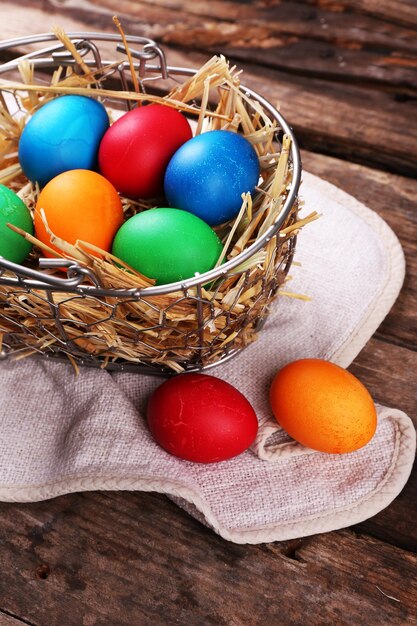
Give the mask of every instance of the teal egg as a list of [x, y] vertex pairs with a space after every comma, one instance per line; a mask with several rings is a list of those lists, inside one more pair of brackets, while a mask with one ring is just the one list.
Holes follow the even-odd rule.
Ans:
[[4, 185], [0, 185], [0, 255], [6, 259], [15, 263], [22, 263], [31, 251], [32, 245], [22, 236], [12, 231], [7, 225], [8, 222], [33, 235], [33, 222], [29, 210], [21, 199], [11, 190]]
[[45, 186], [48, 182], [58, 175], [66, 171], [77, 169], [95, 170], [97, 165], [99, 145], [104, 134], [109, 127], [109, 119], [105, 107], [98, 101], [90, 97], [75, 95], [64, 95], [49, 101], [36, 111], [24, 128], [20, 138], [18, 150], [20, 164], [25, 174], [29, 180], [38, 182], [41, 187]]
[[179, 281], [193, 277], [197, 272], [201, 274], [213, 268], [222, 252], [222, 244], [216, 234], [203, 220], [188, 212], [173, 208], [157, 208], [142, 212], [132, 217], [125, 222], [118, 231], [113, 242], [113, 254], [131, 267], [149, 278], [155, 279], [157, 285], [165, 284]]

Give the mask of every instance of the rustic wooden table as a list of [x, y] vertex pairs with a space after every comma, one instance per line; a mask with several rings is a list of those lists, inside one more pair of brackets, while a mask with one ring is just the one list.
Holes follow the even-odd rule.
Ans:
[[[48, 626], [174, 624], [200, 625], [305, 624], [405, 625], [417, 623], [417, 543], [416, 522], [417, 470], [401, 494], [388, 508], [370, 520], [349, 529], [287, 542], [250, 546], [229, 544], [192, 519], [162, 495], [139, 493], [94, 493], [74, 494], [35, 504], [0, 504], [0, 625], [26, 624]], [[116, 8], [127, 32], [153, 37], [164, 45], [171, 63], [198, 67], [212, 52], [222, 52], [244, 69], [245, 82], [280, 106], [299, 137], [306, 169], [336, 184], [371, 207], [391, 225], [404, 245], [408, 266], [406, 282], [397, 304], [350, 368], [369, 388], [376, 401], [402, 409], [417, 419], [417, 323], [417, 248], [416, 244], [417, 156], [417, 0], [266, 0], [244, 1], [156, 0], [25, 0], [0, 3], [1, 39], [49, 30], [56, 23], [68, 30], [113, 30], [111, 16]]]

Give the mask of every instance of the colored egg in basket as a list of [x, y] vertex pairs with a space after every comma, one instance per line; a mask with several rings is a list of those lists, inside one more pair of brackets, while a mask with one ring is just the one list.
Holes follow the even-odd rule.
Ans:
[[19, 160], [23, 170], [29, 180], [36, 182], [42, 187], [60, 173], [74, 169], [97, 169], [97, 153], [100, 142], [109, 125], [108, 115], [103, 105], [94, 98], [76, 95], [66, 95], [54, 99], [44, 105], [36, 111], [24, 128], [19, 143]]
[[188, 141], [179, 148], [170, 161], [165, 174], [164, 185], [165, 193], [170, 205], [193, 213], [211, 225], [219, 225], [235, 217], [242, 206], [242, 194], [253, 191], [258, 182], [260, 170], [257, 154], [248, 140], [240, 134], [226, 130], [217, 130], [199, 135]]
[[155, 208], [135, 215], [125, 222], [118, 231], [113, 242], [113, 254], [133, 268], [148, 277], [156, 280], [156, 284], [160, 285], [179, 281], [192, 277], [197, 273], [202, 274], [214, 267], [222, 251], [222, 244], [215, 232], [201, 219], [188, 212], [172, 208]]
[[[59, 252], [59, 248], [51, 242], [51, 236], [48, 229], [56, 236], [71, 244], [79, 240], [92, 244], [106, 251], [110, 251], [114, 235], [123, 222], [123, 211], [121, 201], [117, 192], [110, 182], [98, 173], [88, 170], [78, 169], [65, 172], [54, 178], [44, 187], [39, 196], [36, 207], [34, 221], [36, 236], [42, 242]], [[46, 256], [53, 256], [47, 250]]]
[[187, 119], [178, 111], [171, 107], [158, 104], [151, 104], [131, 110], [113, 123], [102, 139], [99, 151], [99, 163], [101, 173], [110, 180], [117, 190], [127, 197], [138, 198], [149, 198], [161, 195], [163, 191], [163, 182], [166, 167], [172, 155], [181, 145], [192, 137], [191, 127]]
[[7, 225], [9, 223], [14, 225], [31, 234], [33, 233], [33, 222], [29, 210], [21, 199], [11, 190], [4, 185], [0, 185], [0, 255], [10, 261], [17, 263], [21, 263], [26, 259], [32, 248], [32, 244], [28, 242], [25, 238], [11, 230]]

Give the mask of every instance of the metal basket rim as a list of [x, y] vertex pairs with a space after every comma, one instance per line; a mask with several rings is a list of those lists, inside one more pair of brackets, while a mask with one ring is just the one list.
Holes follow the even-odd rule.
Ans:
[[[302, 171], [300, 150], [293, 130], [284, 117], [268, 100], [258, 93], [242, 83], [240, 88], [248, 95], [257, 101], [272, 117], [276, 119], [284, 133], [289, 136], [291, 140], [292, 178], [290, 190], [279, 214], [275, 221], [259, 239], [232, 259], [209, 271], [186, 280], [135, 290], [137, 295], [143, 297], [163, 295], [179, 291], [186, 291], [190, 288], [203, 285], [225, 275], [230, 271], [244, 262], [265, 246], [271, 238], [275, 236], [290, 213], [293, 206], [297, 199], [300, 185]], [[0, 41], [0, 50], [37, 43], [52, 41], [59, 41], [54, 33], [40, 33], [29, 36], [16, 38]], [[109, 41], [122, 42], [121, 35], [89, 31], [66, 32], [70, 39]], [[168, 72], [191, 76], [196, 73], [198, 69], [175, 66], [167, 66]], [[143, 45], [151, 44], [159, 48], [158, 44], [152, 40], [144, 37], [127, 35], [126, 39], [128, 43], [135, 43]], [[27, 55], [20, 55], [15, 59], [0, 65], [0, 75], [5, 72], [17, 67], [18, 63]], [[35, 56], [49, 51], [48, 47], [36, 51]], [[25, 270], [24, 266], [18, 266]], [[71, 292], [71, 286], [67, 287]]]

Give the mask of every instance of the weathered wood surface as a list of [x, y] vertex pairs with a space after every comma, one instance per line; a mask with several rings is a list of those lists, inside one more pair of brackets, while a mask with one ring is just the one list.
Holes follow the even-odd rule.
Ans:
[[296, 541], [253, 546], [228, 544], [190, 518], [161, 496], [142, 494], [93, 493], [67, 496], [48, 502], [26, 505], [2, 505], [1, 538], [7, 541], [7, 549], [2, 556], [3, 570], [9, 574], [0, 580], [2, 605], [32, 624], [101, 625], [162, 624], [219, 625], [276, 624], [412, 624], [416, 618], [413, 612], [417, 581], [417, 555], [394, 547], [373, 538], [350, 531], [341, 531]]
[[3, 626], [18, 626], [25, 623], [25, 622], [18, 618], [12, 616], [12, 615], [2, 612], [0, 608], [0, 625]]
[[[161, 495], [133, 493], [74, 494], [37, 504], [0, 504], [0, 623], [9, 626], [20, 623], [47, 626], [142, 624], [302, 624], [407, 625], [416, 623], [417, 530], [416, 525], [417, 473], [415, 469], [402, 493], [390, 506], [373, 518], [350, 529], [294, 541], [257, 546], [238, 546], [221, 540]], [[376, 401], [402, 409], [417, 420], [417, 271], [416, 216], [417, 182], [410, 177], [417, 173], [416, 128], [417, 5], [414, 0], [345, 0], [253, 1], [119, 0], [117, 10], [129, 33], [153, 37], [165, 44], [171, 64], [197, 66], [213, 52], [225, 52], [244, 68], [245, 82], [280, 106], [300, 137], [305, 168], [340, 186], [379, 213], [395, 230], [404, 247], [407, 261], [407, 275], [404, 288], [392, 311], [350, 368], [367, 385]], [[68, 30], [113, 30], [109, 17], [116, 9], [110, 0], [27, 0], [0, 3], [1, 38], [46, 31], [57, 22]]]
[[[245, 70], [245, 81], [275, 103], [280, 103], [283, 112], [294, 127], [303, 148], [374, 165], [392, 172], [413, 176], [417, 175], [417, 130], [415, 122], [417, 107], [417, 50], [417, 19], [413, 28], [403, 29], [370, 13], [354, 12], [355, 2], [346, 14], [330, 3], [323, 7], [301, 2], [278, 3], [196, 2], [141, 2], [122, 0], [117, 7], [121, 18], [125, 17], [130, 33], [153, 37], [164, 44], [171, 64], [198, 66], [203, 58], [202, 51], [225, 52]], [[24, 0], [17, 6], [6, 1], [0, 5], [0, 20], [4, 36], [30, 32], [42, 32], [58, 21], [67, 28], [112, 30], [110, 17], [115, 9], [112, 0], [101, 2], [65, 0]], [[311, 17], [302, 29], [300, 11]], [[45, 19], [45, 9], [51, 10], [51, 16]]]

